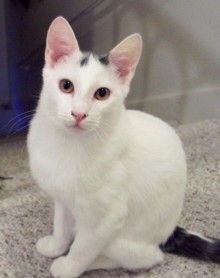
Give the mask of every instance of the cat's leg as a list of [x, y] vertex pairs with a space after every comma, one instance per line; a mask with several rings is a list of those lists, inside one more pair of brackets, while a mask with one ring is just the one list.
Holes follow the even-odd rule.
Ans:
[[94, 262], [93, 262], [91, 266], [88, 267], [87, 271], [89, 271], [99, 269], [109, 269], [107, 270], [115, 269], [119, 268], [119, 265], [114, 261], [104, 256], [99, 256], [101, 257], [97, 257]]
[[117, 262], [120, 267], [130, 270], [146, 269], [150, 268], [159, 263], [162, 262], [164, 255], [158, 246], [152, 244], [138, 243], [122, 239], [118, 239], [107, 247], [104, 254], [111, 258], [113, 260]]
[[97, 224], [92, 223], [92, 226], [88, 225], [85, 229], [83, 228], [78, 230], [74, 241], [67, 256], [60, 257], [54, 261], [51, 267], [51, 273], [54, 277], [65, 278], [75, 278], [79, 276], [89, 268], [95, 260], [102, 252], [102, 251], [115, 235], [119, 229], [123, 226], [128, 212], [126, 202], [121, 202], [114, 205], [108, 213], [104, 218], [99, 219]]
[[72, 214], [65, 205], [57, 201], [55, 201], [54, 213], [53, 234], [39, 239], [36, 246], [39, 253], [47, 257], [54, 258], [64, 254], [68, 251], [74, 237], [74, 219]]

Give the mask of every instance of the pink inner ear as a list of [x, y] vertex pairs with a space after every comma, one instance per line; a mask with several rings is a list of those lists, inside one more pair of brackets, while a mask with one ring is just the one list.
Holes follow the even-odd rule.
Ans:
[[114, 61], [113, 62], [116, 67], [118, 73], [121, 78], [127, 77], [131, 69], [130, 66], [130, 62], [127, 58], [123, 57], [119, 59]]
[[52, 66], [54, 66], [54, 65], [61, 57], [69, 55], [74, 52], [75, 49], [74, 49], [73, 45], [68, 44], [66, 41], [59, 37], [55, 37], [52, 42], [49, 42], [49, 47], [46, 51], [46, 57], [49, 58], [51, 67]]
[[110, 53], [109, 57], [112, 63], [115, 67], [117, 71], [118, 75], [123, 81], [124, 82], [129, 83], [131, 80], [135, 72], [136, 67], [139, 60], [142, 48], [142, 43], [141, 36], [138, 34], [133, 34], [124, 40], [110, 51]]
[[117, 72], [119, 75], [119, 77], [123, 78], [127, 76], [129, 74], [130, 70], [130, 63], [127, 57], [118, 57], [117, 59], [113, 59], [115, 58], [113, 57], [112, 61], [115, 66], [116, 66]]

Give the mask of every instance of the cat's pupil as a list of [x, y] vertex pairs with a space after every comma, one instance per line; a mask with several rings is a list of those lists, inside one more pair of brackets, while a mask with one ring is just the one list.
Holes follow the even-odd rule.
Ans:
[[105, 97], [106, 93], [106, 89], [105, 88], [101, 88], [100, 90], [99, 88], [99, 93], [100, 97]]
[[63, 85], [64, 89], [68, 90], [71, 86], [71, 82], [67, 80], [66, 79], [63, 83]]

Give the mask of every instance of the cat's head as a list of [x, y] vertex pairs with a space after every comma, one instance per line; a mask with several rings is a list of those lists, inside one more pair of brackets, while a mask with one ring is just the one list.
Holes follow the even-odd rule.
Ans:
[[45, 60], [45, 66], [43, 72], [43, 88], [40, 103], [50, 119], [55, 124], [70, 130], [72, 132], [79, 133], [85, 131], [92, 131], [101, 127], [106, 128], [110, 127], [115, 124], [122, 110], [124, 100], [129, 90], [130, 83], [132, 79], [142, 51], [142, 40], [140, 34], [135, 34], [128, 37], [115, 47], [108, 54], [100, 56], [90, 53], [81, 52], [75, 36], [68, 22], [62, 17], [57, 17], [52, 23], [48, 31], [46, 43]]

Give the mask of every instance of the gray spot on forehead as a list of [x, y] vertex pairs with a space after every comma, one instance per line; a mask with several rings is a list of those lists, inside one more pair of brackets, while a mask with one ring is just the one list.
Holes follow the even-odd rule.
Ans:
[[90, 57], [91, 53], [88, 53], [84, 54], [80, 61], [80, 66], [82, 67], [87, 65]]
[[91, 53], [85, 53], [82, 57], [80, 61], [80, 66], [82, 67], [87, 65], [91, 56], [98, 61], [103, 65], [107, 66], [109, 63], [109, 55], [107, 54], [102, 55], [98, 55]]
[[98, 58], [100, 63], [104, 65], [108, 65], [109, 63], [109, 55], [107, 54], [103, 54], [105, 55], [100, 55]]

